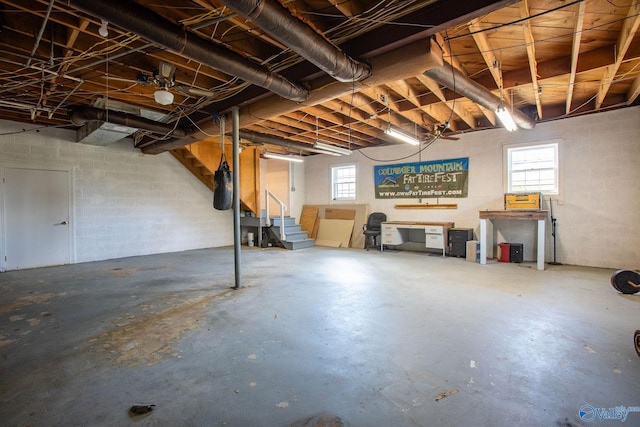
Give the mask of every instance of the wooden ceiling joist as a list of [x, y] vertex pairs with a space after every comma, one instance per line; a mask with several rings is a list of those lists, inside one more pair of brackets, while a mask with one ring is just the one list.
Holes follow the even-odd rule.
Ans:
[[530, 15], [528, 0], [521, 0], [520, 5], [520, 10], [521, 18], [525, 19], [523, 26], [523, 31], [525, 40], [531, 78], [536, 107], [538, 114], [538, 118], [542, 118], [542, 107], [540, 99], [541, 90], [539, 84], [538, 77], [535, 42], [531, 26]]
[[607, 94], [616, 77], [618, 71], [632, 42], [640, 24], [640, 1], [634, 1], [629, 9], [618, 38], [615, 60], [615, 62], [606, 68], [604, 75], [597, 93], [595, 107], [596, 109], [600, 109]]
[[[397, 143], [383, 132], [391, 125], [421, 135], [448, 126], [451, 131], [464, 132], [498, 126], [495, 114], [453, 90], [444, 88], [423, 75], [426, 70], [446, 63], [493, 94], [508, 97], [522, 112], [549, 120], [638, 104], [640, 93], [640, 39], [638, 35], [640, 8], [638, 0], [562, 2], [558, 0], [514, 0], [459, 2], [455, 8], [445, 0], [419, 0], [404, 8], [397, 2], [381, 2], [377, 0], [291, 0], [283, 3], [295, 19], [301, 20], [348, 55], [370, 62], [373, 72], [369, 78], [353, 83], [337, 81], [300, 55], [215, 0], [130, 0], [145, 9], [177, 24], [213, 46], [224, 46], [255, 64], [310, 88], [309, 99], [295, 103], [267, 93], [263, 88], [186, 58], [182, 53], [165, 51], [136, 33], [109, 24], [109, 37], [99, 35], [100, 18], [77, 9], [72, 1], [28, 0], [2, 0], [0, 37], [0, 110], [6, 119], [75, 128], [65, 114], [70, 105], [92, 105], [106, 97], [141, 109], [155, 111], [186, 124], [185, 114], [202, 128], [187, 137], [162, 140], [146, 137], [145, 153], [156, 154], [217, 132], [210, 116], [225, 114], [234, 106], [240, 106], [240, 128], [259, 130], [289, 140], [312, 144], [316, 137], [339, 146], [365, 147]], [[153, 82], [153, 73], [161, 60], [175, 65], [175, 84], [212, 91], [213, 97], [188, 96], [176, 88], [168, 88], [175, 96], [173, 105], [158, 105], [153, 98], [159, 82]], [[433, 17], [436, 27], [415, 28]], [[43, 19], [50, 4], [54, 8], [48, 19]]]
[[571, 110], [571, 106], [573, 95], [580, 49], [586, 4], [586, 2], [581, 2], [576, 5], [576, 15], [574, 27], [571, 60], [571, 68], [567, 90], [565, 111], [567, 115]]

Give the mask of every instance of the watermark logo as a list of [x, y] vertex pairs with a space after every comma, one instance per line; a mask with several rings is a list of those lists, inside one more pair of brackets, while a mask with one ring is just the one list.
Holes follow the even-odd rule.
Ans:
[[580, 419], [585, 422], [592, 422], [597, 418], [601, 420], [618, 420], [622, 422], [625, 422], [629, 413], [634, 412], [640, 412], [640, 407], [628, 407], [620, 406], [609, 408], [597, 408], [591, 405], [583, 405], [578, 412]]

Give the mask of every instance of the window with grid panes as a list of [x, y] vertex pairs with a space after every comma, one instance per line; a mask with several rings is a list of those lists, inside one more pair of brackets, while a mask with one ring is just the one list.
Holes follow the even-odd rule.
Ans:
[[332, 200], [355, 200], [356, 196], [356, 169], [355, 165], [345, 165], [341, 166], [332, 167]]
[[558, 143], [551, 143], [549, 144], [542, 144], [507, 148], [507, 192], [512, 193], [518, 193], [539, 192], [553, 195], [558, 194]]

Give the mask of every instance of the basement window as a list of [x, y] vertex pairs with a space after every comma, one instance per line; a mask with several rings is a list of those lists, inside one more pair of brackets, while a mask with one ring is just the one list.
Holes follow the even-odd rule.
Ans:
[[356, 165], [344, 165], [342, 166], [338, 166], [332, 167], [332, 200], [336, 201], [349, 200], [355, 200], [356, 196]]
[[532, 145], [520, 145], [516, 147], [506, 147], [507, 179], [507, 187], [506, 192], [511, 193], [520, 193], [539, 192], [549, 195], [557, 195], [559, 192], [558, 142]]

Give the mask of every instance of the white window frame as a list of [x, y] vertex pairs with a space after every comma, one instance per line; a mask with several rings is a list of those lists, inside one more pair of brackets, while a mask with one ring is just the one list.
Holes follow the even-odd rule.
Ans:
[[[331, 195], [332, 201], [352, 201], [356, 200], [357, 182], [357, 169], [355, 164], [345, 164], [341, 165], [331, 166]], [[347, 169], [353, 169], [353, 192], [345, 196], [338, 196], [338, 191], [337, 186], [343, 184], [350, 184], [352, 181], [337, 182], [337, 176], [336, 176], [338, 172]]]
[[[552, 140], [542, 141], [536, 142], [505, 145], [503, 150], [504, 156], [504, 193], [530, 193], [539, 192], [545, 195], [552, 196], [556, 196], [560, 195], [561, 181], [560, 152], [561, 140], [556, 139]], [[555, 163], [552, 168], [554, 172], [555, 189], [551, 190], [538, 188], [514, 189], [512, 183], [512, 177], [513, 173], [512, 166], [512, 154], [516, 151], [539, 148], [549, 148], [554, 147]], [[550, 168], [541, 168], [545, 170]], [[532, 170], [536, 170], [534, 167]]]

